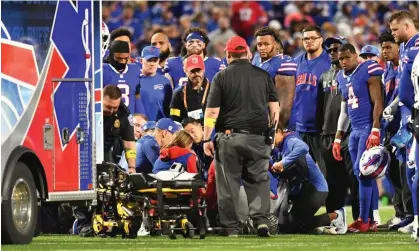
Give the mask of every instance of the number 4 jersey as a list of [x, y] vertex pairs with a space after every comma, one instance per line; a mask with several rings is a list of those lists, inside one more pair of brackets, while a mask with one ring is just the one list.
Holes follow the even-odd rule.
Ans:
[[358, 65], [356, 69], [349, 75], [346, 75], [343, 69], [338, 73], [337, 78], [338, 85], [344, 99], [347, 103], [349, 116], [351, 122], [351, 126], [355, 129], [361, 129], [373, 123], [373, 105], [370, 98], [368, 80], [372, 77], [377, 76], [381, 78], [383, 71], [382, 67], [375, 61], [369, 60]]
[[112, 65], [108, 64], [103, 64], [103, 87], [110, 85], [115, 85], [121, 90], [122, 94], [122, 101], [129, 109], [131, 113], [136, 113], [143, 112], [144, 108], [141, 100], [136, 98], [137, 86], [140, 80], [141, 68], [139, 65], [133, 64], [127, 64], [125, 70], [121, 72], [117, 71]]

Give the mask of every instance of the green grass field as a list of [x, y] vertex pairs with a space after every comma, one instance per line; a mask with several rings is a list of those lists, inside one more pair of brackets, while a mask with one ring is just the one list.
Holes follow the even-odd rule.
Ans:
[[[171, 240], [166, 237], [139, 237], [134, 240], [121, 239], [120, 237], [112, 238], [101, 238], [97, 237], [89, 238], [84, 238], [76, 236], [60, 235], [52, 235], [35, 237], [30, 245], [22, 246], [2, 246], [1, 250], [40, 250], [44, 251], [67, 250], [81, 250], [85, 251], [92, 250], [110, 251], [119, 250], [180, 250], [184, 251], [193, 250], [205, 251], [206, 250], [227, 250], [232, 251], [236, 250], [240, 251], [249, 250], [307, 250], [329, 251], [378, 250], [401, 251], [415, 250], [419, 250], [419, 244], [415, 244], [409, 235], [402, 234], [395, 232], [381, 231], [377, 233], [359, 234], [348, 234], [341, 236], [319, 235], [279, 235], [269, 238], [259, 238], [251, 236], [241, 236], [237, 238], [229, 238], [213, 236], [207, 236], [206, 240], [192, 239], [184, 239], [179, 235], [177, 240]], [[393, 214], [393, 210], [390, 206], [380, 210], [381, 217], [383, 222], [387, 221]]]

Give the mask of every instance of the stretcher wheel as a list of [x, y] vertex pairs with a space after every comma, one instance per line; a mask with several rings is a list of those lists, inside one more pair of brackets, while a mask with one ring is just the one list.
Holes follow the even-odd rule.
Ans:
[[183, 235], [184, 238], [193, 238], [195, 234], [195, 232], [193, 228], [194, 228], [192, 224], [190, 222], [186, 222], [184, 226], [184, 230]]

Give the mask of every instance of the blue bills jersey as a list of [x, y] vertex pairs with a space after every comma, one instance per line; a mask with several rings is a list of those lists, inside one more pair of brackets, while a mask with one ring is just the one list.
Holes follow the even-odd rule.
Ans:
[[320, 56], [314, 59], [310, 60], [307, 59], [307, 53], [304, 53], [293, 60], [297, 63], [296, 82], [295, 96], [294, 100], [293, 109], [292, 108], [290, 123], [294, 123], [295, 120], [296, 131], [301, 132], [317, 132], [320, 126], [316, 118], [317, 116], [317, 98], [319, 91], [322, 91], [322, 85], [319, 89], [319, 81], [322, 74], [330, 69], [331, 65], [331, 61], [329, 56], [325, 50], [324, 50]]
[[115, 85], [121, 90], [122, 94], [122, 101], [129, 109], [131, 113], [135, 113], [140, 112], [136, 110], [139, 106], [141, 110], [141, 102], [136, 95], [137, 85], [139, 84], [141, 69], [138, 64], [127, 64], [125, 70], [121, 72], [117, 71], [112, 65], [108, 64], [103, 64], [103, 87], [110, 85]]
[[[167, 60], [165, 65], [164, 72], [169, 74], [173, 81], [174, 88], [182, 85], [187, 82], [187, 78], [185, 73], [183, 69], [183, 57], [172, 57]], [[226, 68], [221, 59], [214, 57], [204, 57], [205, 71], [205, 77], [211, 82], [216, 73], [221, 70]]]
[[414, 96], [415, 92], [413, 84], [411, 77], [412, 73], [412, 67], [415, 59], [419, 51], [419, 47], [412, 47], [408, 52], [403, 59], [403, 67], [401, 72], [400, 81], [399, 92], [399, 96], [400, 102], [402, 102], [410, 111], [413, 107], [414, 103]]
[[344, 99], [347, 103], [348, 107], [348, 112], [352, 127], [356, 130], [360, 130], [368, 126], [371, 126], [373, 122], [373, 105], [370, 98], [368, 81], [370, 77], [377, 76], [381, 77], [384, 72], [381, 66], [376, 61], [368, 60], [358, 65], [356, 69], [349, 75], [346, 75], [342, 69], [337, 76], [338, 85]]
[[272, 79], [274, 79], [276, 75], [293, 76], [295, 76], [297, 68], [297, 64], [295, 62], [290, 56], [280, 54], [272, 57], [264, 62], [261, 62], [260, 57], [259, 60], [254, 60], [253, 59], [252, 64], [259, 67], [259, 68], [263, 69], [269, 73]]
[[[385, 107], [391, 104], [398, 95], [398, 91], [400, 75], [399, 72], [398, 67], [394, 66], [392, 62], [386, 62], [386, 68], [383, 75], [385, 92]], [[401, 116], [400, 113], [400, 109], [398, 109], [391, 123], [383, 119], [381, 124], [383, 129], [387, 131], [395, 133], [399, 129]]]

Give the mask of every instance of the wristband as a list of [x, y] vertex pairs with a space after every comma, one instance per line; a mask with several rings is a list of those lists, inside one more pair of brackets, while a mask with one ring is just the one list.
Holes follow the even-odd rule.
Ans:
[[137, 158], [136, 157], [136, 151], [134, 150], [127, 150], [125, 153], [126, 160], [127, 159]]
[[206, 143], [211, 142], [211, 139], [206, 139], [208, 140], [202, 140], [202, 143]]
[[341, 139], [336, 139], [335, 138], [334, 143], [339, 143], [340, 144], [341, 143]]
[[372, 128], [371, 132], [380, 132], [380, 129], [376, 128]]
[[211, 127], [209, 128], [213, 128], [215, 127], [216, 119], [214, 118], [205, 118], [204, 122], [204, 126]]

